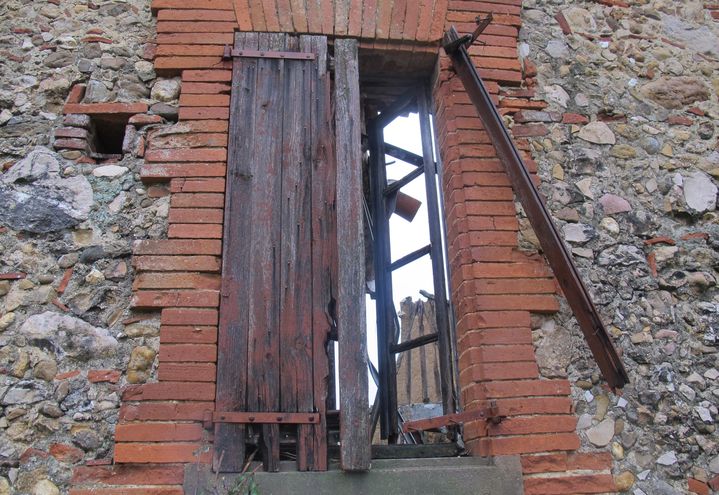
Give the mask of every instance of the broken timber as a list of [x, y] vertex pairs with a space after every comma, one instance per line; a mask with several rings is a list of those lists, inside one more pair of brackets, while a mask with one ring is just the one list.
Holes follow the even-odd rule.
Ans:
[[612, 389], [622, 388], [629, 380], [626, 371], [573, 262], [572, 258], [562, 240], [540, 195], [491, 98], [468, 53], [466, 44], [461, 42], [457, 30], [453, 27], [445, 33], [443, 45], [472, 102], [475, 106], [484, 127], [491, 139], [499, 158], [502, 162], [510, 179], [514, 192], [520, 201], [539, 240], [545, 256], [576, 318], [603, 375]]

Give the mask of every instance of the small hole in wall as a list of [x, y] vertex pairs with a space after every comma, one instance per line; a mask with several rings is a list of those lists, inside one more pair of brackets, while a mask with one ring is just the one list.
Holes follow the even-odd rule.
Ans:
[[129, 117], [123, 117], [103, 115], [93, 115], [91, 118], [91, 137], [90, 146], [93, 152], [105, 155], [121, 155], [123, 152], [123, 143], [125, 136], [125, 132]]

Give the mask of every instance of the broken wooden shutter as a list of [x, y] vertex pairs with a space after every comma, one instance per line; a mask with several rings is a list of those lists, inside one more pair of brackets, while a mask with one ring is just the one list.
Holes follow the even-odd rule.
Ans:
[[245, 461], [245, 436], [248, 423], [259, 436], [259, 445], [266, 470], [279, 470], [280, 424], [291, 424], [297, 427], [296, 453], [298, 470], [323, 470], [327, 469], [326, 402], [329, 374], [326, 340], [333, 325], [337, 258], [335, 205], [336, 168], [333, 144], [330, 79], [326, 66], [326, 37], [260, 33], [236, 33], [234, 56], [224, 233], [222, 294], [220, 316], [216, 409], [212, 418], [215, 425], [214, 468], [219, 471], [240, 471]]
[[[544, 254], [574, 314], [603, 375], [612, 389], [621, 388], [629, 382], [627, 373], [608, 333], [569, 253], [539, 193], [492, 100], [467, 51], [467, 43], [471, 44], [475, 38], [471, 36], [460, 38], [455, 28], [451, 27], [444, 35], [443, 45], [472, 102], [476, 108], [485, 130], [489, 134], [498, 156], [502, 162], [512, 184], [514, 192], [521, 203], [538, 238]], [[480, 29], [487, 25], [478, 21]]]

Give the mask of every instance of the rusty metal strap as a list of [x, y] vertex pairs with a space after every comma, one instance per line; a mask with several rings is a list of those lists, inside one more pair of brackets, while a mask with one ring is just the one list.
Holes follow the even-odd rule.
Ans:
[[426, 431], [454, 425], [458, 425], [477, 420], [484, 420], [498, 425], [502, 419], [499, 413], [497, 402], [493, 400], [488, 407], [430, 418], [406, 422], [401, 426], [404, 433], [416, 431]]
[[455, 42], [460, 38], [454, 26], [445, 35], [443, 45], [472, 102], [475, 106], [485, 129], [490, 136], [498, 157], [503, 164], [511, 182], [514, 192], [521, 203], [538, 238], [544, 254], [574, 314], [603, 375], [612, 389], [621, 388], [630, 381], [610, 336], [605, 328], [567, 248], [562, 240], [549, 212], [533, 182], [532, 178], [509, 134], [491, 98], [472, 61], [464, 44]]
[[266, 51], [241, 49], [234, 49], [226, 44], [223, 55], [223, 60], [229, 60], [233, 58], [266, 58], [277, 59], [300, 60], [315, 60], [316, 56], [315, 53], [307, 52]]
[[213, 424], [218, 423], [253, 424], [319, 424], [320, 420], [320, 413], [297, 413], [275, 412], [213, 412], [208, 410], [204, 412], [203, 421], [206, 429], [211, 429]]

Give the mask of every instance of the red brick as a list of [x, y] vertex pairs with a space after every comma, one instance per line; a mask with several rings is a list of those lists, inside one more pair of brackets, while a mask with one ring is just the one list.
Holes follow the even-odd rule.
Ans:
[[710, 495], [709, 487], [706, 483], [693, 478], [688, 478], [688, 488], [689, 492], [701, 495]]
[[75, 84], [71, 89], [66, 99], [66, 104], [73, 104], [80, 103], [85, 96], [86, 86], [85, 84]]
[[525, 455], [521, 456], [522, 471], [525, 474], [559, 472], [568, 471], [567, 457], [567, 453], [563, 452], [562, 453], [552, 454], [530, 455]]
[[562, 123], [567, 124], [585, 124], [589, 123], [589, 119], [583, 115], [571, 113], [564, 113], [562, 119]]
[[207, 459], [207, 452], [203, 454], [204, 446], [200, 443], [116, 443], [114, 451], [114, 458], [116, 463], [174, 463], [183, 462], [185, 463], [196, 462], [201, 459]]
[[172, 238], [212, 239], [221, 239], [223, 234], [221, 224], [175, 224], [169, 226], [168, 233], [168, 237]]
[[179, 118], [182, 120], [201, 120], [212, 119], [229, 120], [229, 108], [215, 107], [185, 107], [179, 109]]
[[574, 432], [577, 422], [577, 418], [573, 415], [547, 415], [543, 416], [519, 417], [503, 418], [501, 422], [495, 425], [482, 420], [471, 422], [465, 425], [464, 433], [467, 440], [471, 440], [480, 437], [488, 436], [493, 437], [507, 435], [519, 435], [549, 433], [559, 433]]
[[213, 256], [135, 256], [133, 259], [133, 265], [137, 270], [144, 271], [187, 271], [210, 272], [216, 272], [220, 270], [220, 258]]
[[179, 178], [177, 179], [172, 179], [170, 183], [171, 192], [175, 193], [186, 192], [225, 192], [225, 180], [222, 178]]
[[203, 273], [143, 273], [136, 276], [133, 285], [133, 290], [144, 289], [180, 289], [184, 288], [202, 290], [219, 290], [222, 281], [218, 275]]
[[142, 240], [133, 242], [133, 253], [136, 255], [220, 255], [222, 252], [222, 245], [221, 241], [211, 240], [198, 240], [194, 241], [188, 240], [184, 241], [170, 240]]
[[125, 115], [131, 115], [148, 112], [148, 104], [138, 103], [87, 103], [85, 104], [68, 104], [64, 106], [63, 111], [66, 114], [102, 114]]
[[675, 125], [690, 126], [693, 124], [693, 120], [689, 117], [676, 115], [672, 115], [667, 118], [667, 122], [671, 125]]
[[473, 265], [475, 277], [487, 279], [502, 278], [544, 278], [552, 276], [546, 265], [536, 262], [528, 262], [524, 263], [477, 263]]
[[162, 344], [181, 343], [217, 343], [217, 328], [204, 326], [162, 326], [160, 332]]
[[68, 138], [81, 139], [86, 140], [88, 136], [88, 132], [86, 129], [75, 127], [62, 127], [64, 128], [59, 128], [54, 131], [55, 138]]
[[83, 151], [87, 149], [88, 145], [86, 140], [82, 139], [56, 139], [53, 144], [53, 146], [56, 150], [63, 149], [78, 150]]
[[161, 116], [157, 115], [142, 114], [138, 114], [133, 116], [129, 119], [128, 123], [139, 127], [147, 125], [158, 124], [162, 123], [164, 120]]
[[182, 85], [182, 94], [220, 94], [225, 93], [229, 94], [231, 91], [231, 87], [229, 84], [217, 83], [186, 82], [185, 82]]
[[230, 95], [206, 95], [186, 94], [182, 94], [180, 98], [180, 105], [184, 107], [229, 107], [230, 103]]
[[538, 370], [536, 362], [516, 362], [511, 364], [503, 363], [487, 363], [477, 364], [461, 371], [459, 375], [466, 375], [474, 381], [507, 380], [534, 378], [538, 377]]
[[[461, 334], [459, 341], [460, 345], [465, 348], [478, 346], [491, 345], [516, 344], [532, 344], [532, 336], [529, 328], [515, 328], [509, 327], [507, 328], [489, 328], [481, 330], [476, 330], [472, 329]], [[459, 327], [463, 326], [460, 323]]]
[[[526, 435], [510, 437], [490, 438], [485, 437], [479, 440], [479, 448], [477, 453], [481, 455], [512, 455], [528, 453], [549, 452], [563, 450], [574, 450], [578, 449], [580, 445], [579, 438], [575, 433], [560, 433], [556, 434]], [[555, 493], [553, 492], [531, 492], [534, 493]], [[580, 492], [566, 492], [569, 493], [582, 493]]]
[[163, 382], [161, 383], [148, 383], [140, 385], [135, 385], [126, 387], [123, 392], [123, 401], [140, 401], [151, 400], [155, 401], [168, 400], [207, 401], [215, 399], [215, 389], [214, 384], [207, 384], [199, 385], [195, 383], [187, 382]]
[[608, 452], [583, 453], [575, 452], [568, 455], [567, 462], [568, 470], [592, 470], [596, 471], [607, 470], [611, 468], [613, 460], [612, 455]]
[[185, 326], [189, 325], [212, 326], [218, 324], [218, 311], [213, 309], [195, 309], [173, 308], [166, 308], [162, 310], [161, 319], [161, 323], [167, 325], [174, 325]]
[[[501, 398], [496, 400], [500, 415], [505, 416], [516, 416], [540, 414], [563, 415], [572, 415], [572, 403], [570, 398], [566, 396], [557, 396], [553, 397], [535, 397], [513, 398]], [[474, 403], [485, 405], [486, 399], [472, 399], [467, 402], [467, 407]]]
[[216, 21], [235, 22], [236, 20], [234, 11], [230, 10], [215, 10], [201, 9], [188, 10], [164, 9], [158, 12], [157, 19], [163, 21]]
[[79, 370], [71, 370], [73, 371], [63, 372], [65, 373], [60, 373], [53, 378], [58, 381], [69, 379], [76, 377], [81, 374]]
[[95, 383], [102, 382], [117, 383], [121, 376], [121, 372], [117, 370], [89, 370], [87, 374], [88, 381]]
[[216, 382], [216, 367], [214, 363], [166, 363], [159, 364], [158, 371], [159, 379], [163, 381], [176, 381], [199, 382]]
[[178, 149], [156, 149], [147, 152], [145, 156], [146, 161], [151, 162], [197, 162], [201, 161], [206, 162], [226, 162], [227, 158], [227, 150], [223, 148], [180, 148]]
[[197, 423], [127, 423], [123, 424], [118, 424], [115, 429], [115, 438], [116, 442], [193, 442], [202, 440], [203, 432], [202, 425]]
[[570, 393], [570, 385], [568, 380], [524, 380], [493, 382], [485, 382], [471, 386], [478, 388], [478, 398], [483, 399], [491, 399], [523, 397], [540, 396], [568, 396]]
[[719, 475], [718, 475], [709, 480], [708, 484], [712, 490], [719, 491]]
[[152, 0], [151, 7], [153, 11], [160, 9], [186, 9], [190, 8], [197, 9], [228, 10], [233, 10], [233, 4], [232, 0]]
[[488, 311], [501, 310], [524, 310], [543, 313], [550, 312], [555, 312], [559, 310], [559, 304], [555, 296], [551, 295], [508, 295], [482, 295], [473, 298], [474, 304], [478, 307]]
[[183, 82], [187, 81], [194, 82], [230, 82], [232, 79], [232, 71], [228, 70], [184, 70], [182, 76]]
[[598, 474], [594, 475], [585, 475], [575, 476], [539, 478], [540, 477], [525, 478], [524, 485], [525, 491], [525, 495], [572, 495], [616, 492], [616, 488], [613, 477], [607, 474]]
[[136, 466], [117, 465], [109, 466], [99, 466], [93, 467], [79, 466], [73, 470], [72, 484], [95, 483], [109, 485], [140, 485], [151, 480], [153, 485], [178, 485], [184, 483], [184, 465]]
[[73, 464], [82, 460], [84, 456], [84, 452], [76, 447], [70, 445], [57, 443], [52, 443], [49, 448], [49, 454], [61, 462]]
[[163, 33], [157, 35], [157, 41], [159, 45], [174, 44], [182, 44], [191, 45], [195, 44], [206, 45], [225, 45], [234, 43], [234, 39], [233, 33], [180, 33], [162, 34]]
[[206, 410], [215, 410], [214, 402], [186, 402], [182, 403], [172, 402], [144, 402], [131, 404], [123, 403], [120, 409], [120, 419], [127, 421], [142, 421], [157, 420], [161, 421], [182, 420], [192, 420], [201, 421]]
[[534, 347], [530, 344], [526, 345], [499, 345], [476, 347], [472, 348], [461, 354], [459, 358], [459, 365], [461, 369], [477, 363], [529, 361], [534, 359]]
[[158, 33], [180, 33], [187, 32], [196, 33], [200, 32], [204, 33], [229, 32], [233, 32], [237, 26], [236, 22], [208, 21], [189, 22], [177, 21], [161, 21], [157, 23], [156, 28]]
[[548, 134], [549, 132], [548, 128], [543, 124], [530, 124], [526, 125], [515, 125], [511, 130], [512, 134], [515, 138], [522, 137], [535, 137], [544, 136]]
[[[477, 294], [513, 294], [517, 293], [524, 294], [540, 293], [549, 294], [556, 292], [555, 279], [527, 278], [518, 278], [516, 279], [492, 279], [476, 280], [473, 285]], [[491, 308], [482, 308], [486, 310]]]
[[[154, 151], [161, 149], [192, 148], [226, 148], [228, 141], [228, 137], [227, 133], [191, 132], [186, 128], [186, 124], [182, 123], [176, 129], [179, 131], [187, 130], [188, 133], [183, 134], [179, 133], [171, 134], [152, 134], [150, 137], [151, 147]], [[205, 160], [203, 157], [199, 160]]]
[[159, 356], [161, 362], [215, 362], [217, 358], [217, 346], [213, 344], [163, 344], [160, 348]]
[[224, 217], [224, 210], [220, 209], [173, 208], [171, 208], [169, 214], [169, 222], [173, 224], [176, 223], [182, 223], [186, 224], [191, 223], [203, 223], [222, 224]]
[[[181, 486], [173, 487], [161, 487], [145, 486], [143, 487], [102, 488], [90, 488], [86, 489], [82, 488], [71, 488], [68, 495], [184, 495], [184, 491]], [[152, 482], [152, 480], [147, 481]]]
[[151, 308], [174, 307], [219, 307], [219, 292], [215, 291], [199, 290], [194, 289], [190, 290], [175, 290], [153, 291], [139, 291], [134, 294], [130, 305], [135, 308]]
[[173, 194], [171, 201], [171, 207], [178, 208], [224, 208], [225, 200], [224, 194], [220, 193], [198, 193], [196, 194]]
[[141, 178], [145, 181], [149, 182], [156, 181], [161, 181], [174, 178], [207, 177], [224, 177], [226, 173], [226, 167], [224, 163], [217, 162], [215, 163], [154, 163], [144, 164], [141, 169]]

